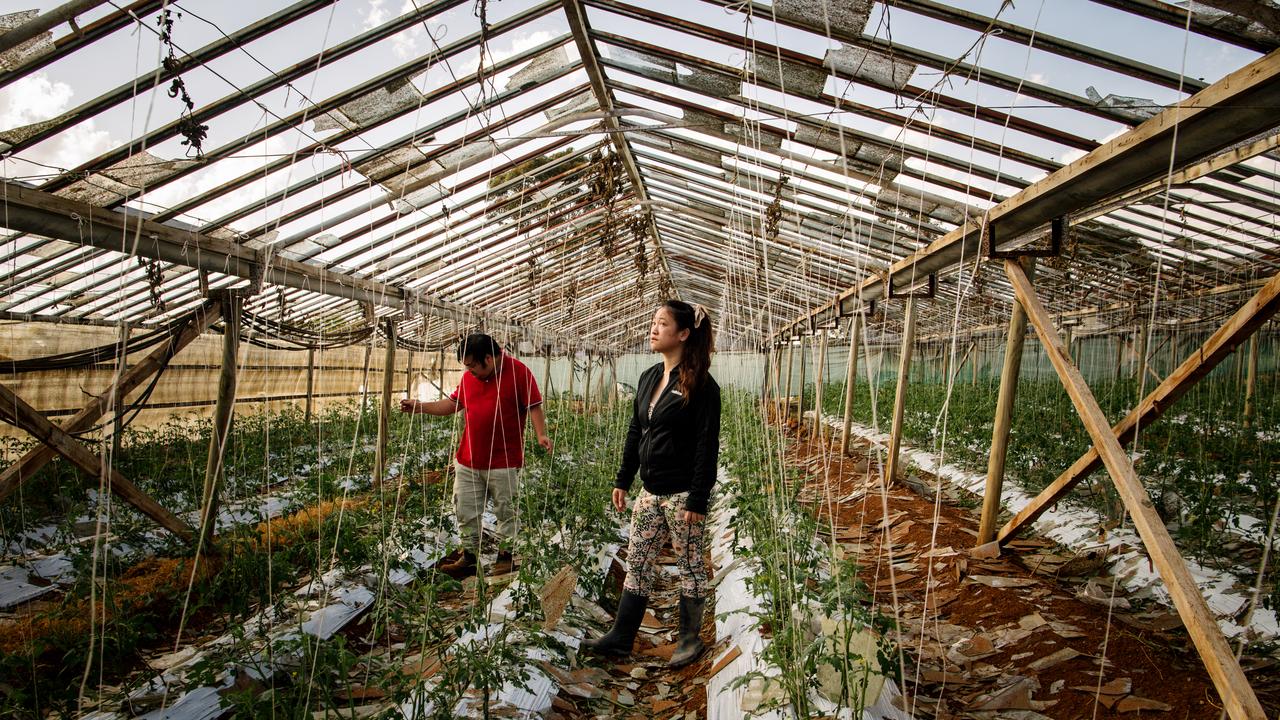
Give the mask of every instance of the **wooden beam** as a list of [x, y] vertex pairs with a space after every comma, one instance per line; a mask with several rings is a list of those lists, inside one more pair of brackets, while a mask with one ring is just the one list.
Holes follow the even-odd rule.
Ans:
[[103, 459], [50, 421], [7, 386], [0, 384], [0, 414], [6, 417], [16, 426], [21, 428], [65, 458], [91, 477], [100, 478], [105, 470], [109, 490], [182, 539], [189, 542], [192, 538], [191, 528], [143, 492], [114, 468], [106, 464]]
[[71, 0], [34, 18], [0, 35], [0, 54], [5, 52], [44, 33], [65, 22], [73, 22], [76, 17], [104, 3], [107, 0]]
[[841, 440], [841, 453], [848, 453], [850, 448], [852, 417], [852, 408], [856, 383], [857, 367], [858, 363], [857, 359], [860, 348], [863, 319], [863, 313], [857, 312], [850, 321], [850, 345], [845, 377], [845, 388]]
[[[476, 310], [392, 285], [277, 256], [241, 244], [186, 229], [64, 198], [9, 180], [0, 180], [0, 191], [7, 201], [3, 227], [117, 252], [126, 247], [136, 256], [247, 279], [260, 278], [266, 283], [403, 310], [409, 306], [419, 313], [472, 323], [476, 318]], [[559, 337], [537, 326], [525, 324], [483, 312], [485, 324], [511, 327], [534, 339]]]
[[[78, 433], [91, 428], [110, 408], [122, 405], [129, 394], [168, 363], [170, 359], [202, 334], [222, 315], [221, 305], [215, 301], [206, 304], [193, 313], [191, 321], [173, 338], [159, 347], [116, 379], [109, 388], [93, 398], [84, 408], [60, 425], [60, 429], [67, 434]], [[0, 502], [12, 494], [23, 482], [32, 477], [58, 454], [51, 446], [41, 445], [30, 450], [0, 475]]]
[[[1242, 342], [1280, 311], [1280, 272], [1265, 283], [1253, 297], [1248, 301], [1122, 420], [1111, 429], [1119, 443], [1128, 444], [1140, 427], [1146, 427], [1155, 421], [1196, 383], [1232, 354]], [[1090, 448], [1002, 528], [997, 539], [1001, 544], [1014, 537], [1068, 493], [1070, 489], [1102, 465], [1096, 448]]]
[[[1280, 105], [1280, 50], [1275, 50], [1223, 78], [1193, 96], [1164, 111], [996, 205], [987, 213], [987, 223], [996, 225], [1001, 237], [1012, 238], [1037, 229], [1052, 220], [1165, 176], [1171, 167], [1176, 171], [1275, 128], [1274, 108]], [[982, 227], [968, 221], [921, 250], [889, 266], [888, 281], [895, 288], [909, 286], [919, 275], [945, 271], [980, 251]], [[872, 271], [864, 281], [838, 294], [834, 300], [779, 328], [777, 336], [850, 312], [857, 297], [864, 301], [885, 296], [885, 273]]]
[[[976, 544], [983, 545], [994, 540], [1000, 506], [1011, 423], [1019, 378], [1027, 323], [1027, 314], [1020, 302], [1014, 301], [1009, 323], [1004, 360], [994, 420], [978, 539]], [[1035, 267], [1033, 259], [1027, 258], [1023, 265], [1030, 276]]]
[[909, 377], [916, 325], [915, 297], [908, 297], [904, 313], [904, 324], [899, 362], [899, 367], [892, 420], [885, 479], [886, 485], [893, 482], [899, 470], [899, 458], [905, 410], [906, 395], [909, 382]]
[[222, 295], [221, 302], [225, 308], [222, 365], [219, 377], [217, 403], [214, 411], [203, 486], [201, 524], [201, 546], [212, 548], [221, 489], [226, 447], [229, 440], [237, 387], [241, 310], [243, 299], [238, 293], [227, 292]]
[[1021, 265], [1013, 261], [1005, 261], [1005, 270], [1018, 300], [1022, 304], [1063, 384], [1072, 400], [1128, 511], [1153, 563], [1160, 574], [1184, 624], [1201, 657], [1230, 717], [1236, 720], [1264, 720], [1264, 712], [1179, 552], [1140, 481], [1133, 466], [1080, 372], [1071, 361], [1048, 312], [1041, 302]]
[[394, 321], [387, 317], [384, 321], [384, 330], [387, 337], [380, 399], [372, 483], [375, 488], [381, 487], [386, 478], [387, 450], [388, 445], [392, 387], [393, 388], [396, 347], [396, 329]]

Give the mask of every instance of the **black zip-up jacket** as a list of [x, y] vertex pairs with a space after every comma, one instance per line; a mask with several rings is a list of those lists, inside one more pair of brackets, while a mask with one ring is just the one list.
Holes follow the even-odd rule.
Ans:
[[684, 509], [706, 515], [717, 473], [721, 406], [720, 387], [710, 375], [688, 403], [684, 405], [677, 372], [673, 367], [671, 378], [649, 417], [648, 405], [664, 374], [664, 365], [661, 361], [644, 372], [639, 380], [621, 465], [614, 486], [628, 492], [638, 469], [644, 489], [655, 495], [668, 495], [689, 491]]

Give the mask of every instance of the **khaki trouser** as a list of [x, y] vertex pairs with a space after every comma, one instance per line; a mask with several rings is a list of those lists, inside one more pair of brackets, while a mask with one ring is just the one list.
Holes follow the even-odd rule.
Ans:
[[455, 479], [453, 497], [455, 514], [464, 548], [477, 552], [480, 545], [482, 526], [481, 517], [485, 509], [486, 501], [492, 501], [497, 521], [496, 533], [500, 541], [514, 538], [518, 523], [516, 503], [519, 468], [509, 468], [486, 470], [473, 469], [455, 461]]

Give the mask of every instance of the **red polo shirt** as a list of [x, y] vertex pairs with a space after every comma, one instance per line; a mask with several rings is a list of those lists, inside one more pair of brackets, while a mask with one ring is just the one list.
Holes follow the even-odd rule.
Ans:
[[523, 433], [528, 411], [543, 402], [534, 376], [528, 367], [513, 357], [503, 354], [496, 372], [485, 380], [478, 379], [472, 373], [464, 371], [459, 386], [450, 397], [466, 412], [463, 432], [456, 459], [466, 467], [481, 470], [523, 467]]

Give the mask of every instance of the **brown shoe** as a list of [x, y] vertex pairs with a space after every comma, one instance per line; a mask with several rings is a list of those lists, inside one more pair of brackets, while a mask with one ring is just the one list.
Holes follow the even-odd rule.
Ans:
[[494, 563], [488, 570], [488, 574], [494, 576], [507, 574], [511, 572], [515, 569], [515, 563], [512, 553], [508, 551], [499, 551]]
[[448, 562], [443, 561], [436, 566], [437, 570], [456, 579], [460, 579], [476, 574], [476, 556], [469, 551], [463, 550], [458, 557]]

